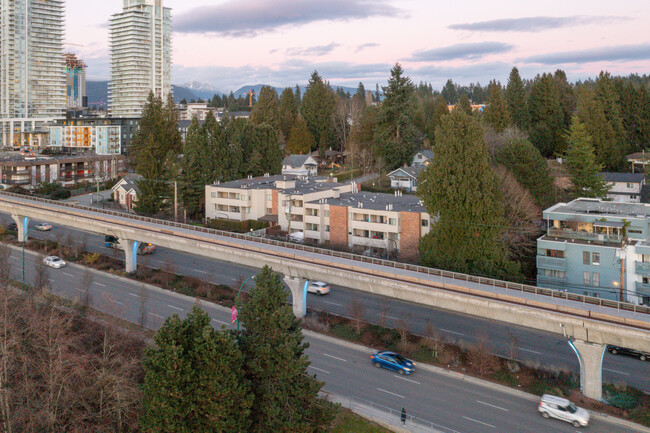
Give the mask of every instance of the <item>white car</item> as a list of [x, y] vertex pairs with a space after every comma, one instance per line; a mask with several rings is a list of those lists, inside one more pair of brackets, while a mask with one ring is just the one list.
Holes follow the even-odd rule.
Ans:
[[325, 295], [329, 293], [330, 292], [330, 288], [329, 284], [326, 283], [321, 281], [312, 281], [308, 286], [307, 291], [311, 293], [314, 293], [318, 295]]
[[543, 395], [539, 404], [538, 409], [542, 416], [545, 418], [553, 417], [570, 423], [575, 427], [587, 426], [590, 419], [590, 415], [588, 411], [582, 408], [576, 407], [573, 403], [568, 400], [563, 398], [546, 394]]
[[62, 268], [66, 266], [66, 262], [59, 257], [57, 256], [48, 256], [43, 259], [43, 263], [47, 266], [54, 268]]
[[47, 223], [38, 223], [40, 224], [36, 224], [35, 229], [42, 231], [48, 231], [52, 229], [53, 228], [52, 225], [51, 225]]

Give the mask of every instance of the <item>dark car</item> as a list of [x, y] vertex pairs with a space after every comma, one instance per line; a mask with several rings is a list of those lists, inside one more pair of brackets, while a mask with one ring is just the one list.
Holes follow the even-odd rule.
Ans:
[[6, 230], [11, 231], [16, 231], [18, 230], [17, 225], [16, 223], [11, 223], [7, 225]]
[[370, 356], [371, 361], [376, 368], [384, 368], [398, 372], [400, 374], [411, 374], [415, 372], [415, 363], [394, 352], [384, 351], [380, 352], [376, 352]]
[[619, 355], [624, 355], [636, 357], [643, 361], [650, 359], [650, 353], [638, 351], [637, 350], [620, 347], [618, 346], [608, 345], [607, 350], [614, 355], [621, 354]]

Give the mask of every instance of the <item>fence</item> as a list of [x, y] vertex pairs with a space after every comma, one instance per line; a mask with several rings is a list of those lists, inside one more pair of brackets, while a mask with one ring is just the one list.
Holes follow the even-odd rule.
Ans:
[[534, 286], [459, 273], [370, 257], [351, 253], [343, 252], [276, 240], [196, 226], [131, 214], [120, 211], [101, 209], [80, 205], [0, 191], [0, 196], [14, 197], [23, 200], [43, 203], [53, 206], [57, 206], [97, 213], [127, 219], [167, 226], [190, 231], [203, 233], [251, 242], [307, 252], [394, 269], [407, 271], [429, 276], [434, 276], [451, 279], [455, 281], [475, 283], [496, 288], [503, 288], [515, 292], [526, 293], [579, 302], [585, 305], [592, 305], [616, 309], [618, 311], [626, 311], [650, 315], [650, 307], [624, 302], [616, 301]]

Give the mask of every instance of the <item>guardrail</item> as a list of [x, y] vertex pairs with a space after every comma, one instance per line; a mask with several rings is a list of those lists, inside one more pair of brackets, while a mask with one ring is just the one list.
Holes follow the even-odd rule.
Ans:
[[585, 305], [592, 305], [616, 309], [617, 310], [650, 315], [650, 307], [642, 306], [630, 303], [610, 300], [546, 288], [476, 276], [381, 259], [355, 254], [257, 237], [236, 233], [136, 215], [118, 211], [102, 209], [86, 206], [0, 191], [0, 196], [7, 196], [29, 201], [39, 202], [51, 205], [81, 210], [138, 221], [152, 223], [197, 232], [205, 233], [213, 235], [307, 252], [355, 261], [390, 268], [408, 271], [430, 276], [449, 278], [455, 281], [468, 282], [511, 290], [522, 293], [528, 293], [579, 302]]

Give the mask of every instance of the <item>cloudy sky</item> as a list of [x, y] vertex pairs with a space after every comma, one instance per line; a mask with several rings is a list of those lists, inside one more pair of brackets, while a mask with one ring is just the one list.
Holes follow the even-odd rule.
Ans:
[[[316, 70], [334, 85], [356, 86], [360, 80], [368, 87], [385, 84], [392, 64], [400, 62], [414, 82], [425, 81], [439, 89], [449, 77], [462, 85], [477, 81], [485, 84], [494, 77], [505, 83], [511, 67], [516, 64], [524, 78], [532, 78], [538, 73], [563, 68], [571, 80], [588, 78], [605, 69], [614, 74], [650, 73], [650, 3], [646, 0], [548, 0], [543, 2], [523, 0], [253, 0], [165, 0], [164, 5], [173, 9], [173, 82], [180, 84], [193, 80], [209, 83], [223, 91], [235, 90], [243, 85], [264, 83], [281, 87], [306, 83], [312, 71]], [[67, 0], [67, 50], [78, 53], [87, 62], [89, 79], [109, 79], [108, 22], [110, 15], [121, 10], [122, 0]]]

